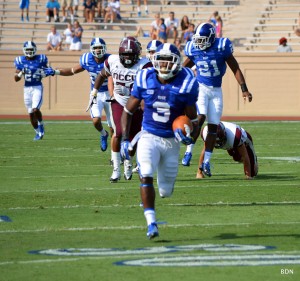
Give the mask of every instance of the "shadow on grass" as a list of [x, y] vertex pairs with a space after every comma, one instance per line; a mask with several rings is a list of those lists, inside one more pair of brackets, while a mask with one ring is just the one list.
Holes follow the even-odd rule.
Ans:
[[203, 242], [203, 239], [199, 238], [193, 238], [187, 239], [189, 238], [185, 238], [183, 239], [179, 239], [169, 240], [161, 239], [153, 240], [154, 243], [172, 243], [177, 242], [175, 243], [180, 242], [189, 242], [189, 241], [193, 242], [198, 241], [199, 243]]
[[[248, 235], [239, 235], [235, 233], [223, 233], [221, 234], [213, 237], [213, 239], [220, 240], [244, 239], [253, 238], [273, 238], [277, 237], [294, 238], [298, 239], [300, 238], [300, 234], [264, 234], [258, 235], [260, 234]], [[153, 240], [154, 243], [161, 244], [165, 243], [190, 242], [196, 242], [203, 243], [203, 239], [199, 238], [186, 238], [182, 239], [176, 239], [172, 240], [160, 239]]]
[[[193, 180], [197, 182], [205, 181], [207, 184], [207, 181], [218, 182], [231, 181], [235, 181], [235, 182], [239, 180], [243, 181], [244, 180], [243, 175], [239, 176], [231, 176], [219, 174], [216, 175], [214, 175], [210, 178], [206, 177], [203, 179], [196, 179], [195, 175], [194, 174], [191, 179], [191, 177], [182, 178], [178, 178], [177, 177], [176, 182], [191, 182], [191, 180]], [[281, 174], [259, 174], [256, 178], [255, 176], [254, 182], [267, 180], [276, 181], [276, 182], [281, 181], [286, 181], [299, 180], [299, 177], [291, 175]]]

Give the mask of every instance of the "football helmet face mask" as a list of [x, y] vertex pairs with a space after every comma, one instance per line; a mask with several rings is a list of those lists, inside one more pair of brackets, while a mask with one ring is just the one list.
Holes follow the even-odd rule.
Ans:
[[101, 58], [106, 54], [106, 44], [104, 40], [100, 38], [95, 38], [91, 41], [90, 46], [90, 51], [94, 57]]
[[23, 46], [23, 52], [25, 56], [31, 58], [35, 56], [37, 49], [36, 44], [32, 41], [26, 41]]
[[222, 148], [225, 144], [227, 140], [227, 137], [225, 127], [223, 123], [221, 122], [220, 122], [217, 128], [217, 135], [216, 139], [215, 148]]
[[157, 47], [159, 47], [162, 43], [161, 41], [157, 40], [153, 40], [151, 41], [147, 44], [146, 51], [146, 57], [151, 61], [153, 57], [153, 55], [156, 51]]
[[215, 29], [213, 25], [209, 23], [202, 23], [196, 28], [195, 33], [192, 38], [193, 44], [195, 48], [200, 50], [204, 50], [210, 47], [214, 43], [216, 36], [216, 34]]
[[181, 62], [181, 55], [179, 51], [175, 45], [168, 43], [164, 43], [166, 44], [161, 44], [156, 50], [156, 51], [153, 56], [152, 62], [153, 66], [157, 72], [159, 77], [165, 80], [167, 80], [173, 77], [180, 71], [182, 67]]
[[137, 63], [139, 59], [140, 49], [139, 45], [134, 41], [127, 38], [126, 38], [122, 40], [119, 47], [119, 55], [120, 61], [124, 67], [129, 68], [136, 64]]

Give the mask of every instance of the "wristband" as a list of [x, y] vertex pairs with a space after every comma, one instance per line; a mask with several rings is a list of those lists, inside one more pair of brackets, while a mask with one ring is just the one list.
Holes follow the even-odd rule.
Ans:
[[18, 76], [20, 79], [22, 77], [23, 73], [22, 71], [17, 74], [15, 75]]
[[247, 92], [248, 90], [247, 85], [244, 83], [240, 85], [241, 87], [242, 92]]
[[95, 97], [97, 97], [98, 90], [94, 88], [93, 89], [91, 92], [91, 96], [92, 95]]
[[55, 75], [60, 75], [60, 70], [55, 70]]

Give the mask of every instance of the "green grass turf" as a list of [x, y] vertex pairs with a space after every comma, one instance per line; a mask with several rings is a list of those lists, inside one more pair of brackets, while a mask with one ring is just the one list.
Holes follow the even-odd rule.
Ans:
[[[113, 281], [157, 280], [170, 281], [180, 280], [197, 281], [231, 280], [235, 281], [300, 280], [300, 122], [239, 122], [253, 137], [259, 163], [259, 176], [253, 181], [244, 181], [242, 165], [234, 162], [225, 151], [215, 150], [213, 156], [213, 177], [200, 180], [195, 179], [202, 140], [195, 145], [191, 167], [180, 166], [174, 193], [171, 198], [162, 199], [157, 196], [156, 204], [157, 218], [159, 222], [160, 237], [152, 241], [147, 240], [145, 220], [140, 206], [139, 183], [136, 173], [131, 181], [122, 180], [116, 184], [108, 183], [113, 168], [109, 165], [110, 152], [100, 152], [98, 134], [90, 122], [76, 121], [45, 121], [46, 135], [42, 141], [33, 142], [34, 133], [28, 121], [0, 120], [1, 141], [0, 146], [0, 216], [8, 216], [12, 222], [0, 221], [0, 281], [96, 280]], [[240, 261], [258, 254], [258, 265], [246, 266], [236, 265], [224, 266], [224, 261], [232, 255]], [[183, 263], [192, 258], [196, 261], [206, 256], [219, 261], [219, 265], [201, 266], [189, 266]], [[221, 246], [230, 244], [273, 246], [262, 250], [239, 250], [235, 247], [227, 251]], [[151, 266], [120, 266], [118, 262], [133, 260], [142, 261], [146, 259], [157, 260], [158, 264]], [[74, 249], [61, 255], [33, 254], [31, 250]], [[276, 260], [281, 261], [285, 255], [295, 255], [297, 262], [275, 264], [275, 255], [283, 255]], [[174, 252], [158, 252], [172, 246], [190, 246]], [[179, 262], [163, 266], [163, 259], [177, 258]], [[265, 255], [273, 255], [269, 265], [260, 264], [267, 259]], [[206, 250], [204, 246], [216, 247], [215, 251]], [[97, 256], [91, 249], [101, 249]], [[113, 249], [105, 254], [103, 248]], [[186, 152], [182, 145], [181, 156]]]

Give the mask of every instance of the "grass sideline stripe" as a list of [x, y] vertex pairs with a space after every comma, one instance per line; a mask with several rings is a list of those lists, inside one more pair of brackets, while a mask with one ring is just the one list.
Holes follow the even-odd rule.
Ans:
[[[252, 120], [254, 121], [237, 121], [233, 123], [244, 124], [250, 124], [248, 125], [256, 124], [267, 124], [282, 123], [280, 124], [289, 123], [300, 123], [300, 121], [296, 120], [281, 120], [267, 121], [263, 121], [257, 120], [259, 121]], [[92, 121], [88, 120], [44, 120], [44, 123], [47, 124], [92, 124]], [[0, 121], [0, 125], [29, 125], [31, 121], [25, 121], [20, 119], [20, 121]], [[106, 119], [101, 122], [106, 124], [108, 124], [107, 123]], [[235, 119], [238, 120], [238, 117]], [[0, 118], [1, 120], [1, 115]], [[231, 122], [233, 121], [228, 121]]]
[[[174, 203], [162, 204], [165, 206], [200, 206], [198, 207], [219, 206], [221, 207], [226, 206], [234, 206], [232, 207], [239, 206], [269, 206], [292, 205], [300, 205], [300, 201], [288, 201], [276, 202], [271, 201], [267, 202], [227, 202], [205, 203]], [[0, 210], [27, 210], [50, 209], [66, 209], [87, 208], [115, 208], [119, 207], [123, 208], [126, 207], [130, 208], [135, 207], [139, 207], [139, 204], [127, 205], [118, 204], [115, 204], [111, 205], [76, 205], [54, 206], [48, 206], [26, 207], [20, 207], [0, 208]]]
[[[108, 226], [98, 227], [68, 228], [50, 229], [42, 228], [44, 229], [22, 230], [0, 230], [0, 234], [5, 234], [24, 233], [28, 233], [51, 232], [60, 232], [85, 231], [108, 230], [108, 231], [115, 230], [125, 230], [140, 229], [144, 229], [146, 226], [136, 226], [130, 225], [132, 226]], [[258, 223], [226, 223], [204, 224], [179, 224], [177, 225], [167, 224], [159, 226], [162, 228], [166, 227], [171, 228], [176, 228], [199, 227], [213, 227], [236, 226], [247, 226], [260, 225], [259, 221]], [[292, 221], [290, 222], [271, 222], [263, 223], [266, 225], [296, 225], [300, 224], [300, 221]]]
[[[127, 186], [125, 187], [118, 184], [114, 184], [108, 183], [109, 187], [101, 188], [84, 188], [80, 189], [76, 188], [68, 189], [60, 189], [34, 190], [4, 190], [0, 191], [0, 194], [4, 194], [11, 193], [11, 194], [18, 193], [40, 193], [65, 192], [88, 191], [99, 191], [108, 190], [113, 191], [128, 190], [135, 189], [139, 186], [139, 182], [133, 182], [132, 180], [133, 184], [131, 188]], [[199, 185], [200, 184], [194, 185], [182, 185], [176, 184], [175, 187], [175, 191], [176, 189], [187, 188], [207, 188], [207, 187]], [[255, 181], [257, 180], [247, 182], [242, 180], [241, 181], [242, 183], [234, 186], [235, 188], [252, 186], [254, 186], [250, 183]], [[282, 183], [282, 186], [287, 186], [291, 187], [296, 186], [294, 187], [299, 187], [299, 183], [289, 181], [291, 182], [286, 182]], [[210, 188], [216, 187], [220, 188], [220, 184], [219, 182], [215, 182], [215, 184], [210, 183]], [[227, 184], [222, 183], [221, 189], [222, 188], [232, 187], [231, 183]], [[264, 187], [273, 187], [275, 183], [271, 182], [268, 184], [264, 184]], [[201, 182], [210, 181], [210, 179], [202, 179], [198, 181]], [[35, 179], [38, 177], [34, 177]]]

